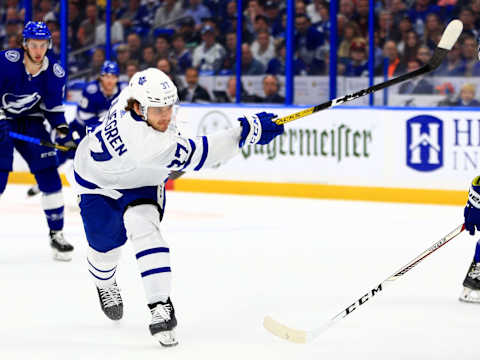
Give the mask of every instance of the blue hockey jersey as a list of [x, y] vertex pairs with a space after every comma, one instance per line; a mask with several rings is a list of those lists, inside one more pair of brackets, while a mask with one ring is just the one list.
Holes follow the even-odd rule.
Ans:
[[65, 72], [61, 65], [57, 63], [55, 55], [49, 50], [46, 55], [40, 72], [33, 76], [27, 73], [25, 66], [23, 62], [24, 56], [24, 49], [11, 49], [0, 52], [0, 107], [5, 113], [8, 119], [14, 119], [29, 117], [38, 117], [42, 119], [46, 118], [53, 129], [62, 123], [66, 123], [64, 115], [63, 99], [65, 88]]
[[82, 97], [77, 108], [77, 116], [75, 120], [86, 127], [87, 132], [92, 132], [101, 122], [102, 117], [109, 109], [113, 100], [119, 95], [121, 91], [128, 83], [118, 82], [116, 88], [111, 96], [107, 97], [102, 90], [101, 85], [99, 80], [96, 80], [87, 84], [82, 93]]

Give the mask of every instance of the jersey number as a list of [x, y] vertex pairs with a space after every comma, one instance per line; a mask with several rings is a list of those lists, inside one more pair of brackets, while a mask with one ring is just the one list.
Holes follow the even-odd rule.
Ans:
[[102, 152], [96, 152], [90, 151], [92, 158], [96, 161], [102, 162], [105, 161], [112, 159], [111, 155], [108, 151], [103, 139], [101, 135], [101, 131], [98, 131], [95, 135], [98, 140], [101, 144]]
[[166, 167], [169, 168], [170, 168], [174, 166], [182, 167], [186, 162], [186, 160], [182, 162], [182, 161], [179, 160], [181, 156], [181, 151], [183, 151], [186, 153], [188, 153], [188, 151], [186, 147], [178, 143], [177, 144], [177, 148], [175, 153], [175, 157], [178, 159], [171, 160], [173, 161]]

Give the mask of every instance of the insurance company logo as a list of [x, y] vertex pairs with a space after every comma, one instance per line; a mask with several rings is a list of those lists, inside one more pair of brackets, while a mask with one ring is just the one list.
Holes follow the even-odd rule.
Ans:
[[420, 115], [410, 119], [406, 122], [407, 130], [406, 157], [407, 166], [415, 170], [424, 172], [433, 171], [443, 166], [443, 159], [444, 155], [443, 146], [443, 122], [439, 118], [428, 115]]

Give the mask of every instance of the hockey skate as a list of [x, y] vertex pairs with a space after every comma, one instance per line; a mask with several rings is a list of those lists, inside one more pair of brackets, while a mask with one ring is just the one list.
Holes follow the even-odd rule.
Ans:
[[480, 262], [478, 263], [472, 262], [472, 263], [464, 280], [463, 283], [464, 288], [459, 298], [460, 301], [471, 303], [476, 303], [480, 304]]
[[54, 259], [62, 261], [70, 261], [72, 258], [72, 254], [74, 247], [65, 240], [64, 236], [62, 231], [55, 231], [51, 230], [49, 234], [50, 238], [50, 245], [53, 251]]
[[120, 290], [115, 281], [113, 284], [108, 287], [97, 287], [97, 291], [99, 298], [101, 308], [104, 313], [109, 319], [114, 320], [120, 320], [123, 316], [123, 302], [121, 297]]
[[149, 327], [151, 333], [159, 342], [162, 346], [169, 347], [174, 346], [178, 344], [175, 334], [174, 329], [177, 325], [177, 321], [175, 316], [175, 312], [170, 298], [169, 297], [166, 303], [160, 302], [148, 305], [150, 309], [152, 315], [152, 319], [151, 323]]

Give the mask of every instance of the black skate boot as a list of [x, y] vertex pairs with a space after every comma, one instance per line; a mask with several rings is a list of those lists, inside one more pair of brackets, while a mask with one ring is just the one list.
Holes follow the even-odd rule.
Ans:
[[175, 334], [174, 329], [177, 324], [174, 307], [169, 297], [166, 303], [160, 302], [152, 304], [148, 304], [152, 315], [152, 319], [151, 323], [149, 327], [151, 334], [159, 341], [161, 345], [167, 347], [174, 346], [178, 344]]
[[54, 259], [62, 261], [70, 261], [72, 258], [72, 254], [74, 247], [69, 243], [65, 239], [62, 231], [55, 231], [51, 230], [49, 234], [50, 238], [50, 245], [53, 251]]
[[480, 303], [480, 262], [475, 264], [474, 260], [471, 265], [463, 282], [464, 288], [461, 295], [458, 300], [471, 303]]
[[109, 319], [114, 320], [120, 320], [123, 316], [123, 302], [121, 297], [120, 290], [115, 281], [113, 284], [107, 287], [98, 287], [97, 285], [97, 290], [99, 298], [100, 304], [102, 310]]
[[40, 193], [40, 189], [39, 189], [38, 185], [35, 185], [28, 189], [27, 193], [27, 197], [32, 197], [38, 195]]

